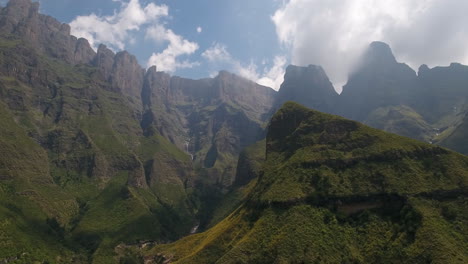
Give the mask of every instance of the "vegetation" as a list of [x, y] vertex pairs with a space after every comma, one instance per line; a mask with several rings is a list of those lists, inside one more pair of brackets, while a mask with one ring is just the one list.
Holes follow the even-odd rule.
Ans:
[[465, 263], [468, 259], [466, 248], [468, 237], [464, 231], [467, 227], [466, 196], [468, 158], [445, 149], [370, 128], [356, 122], [310, 110], [294, 103], [287, 103], [272, 117], [266, 142], [267, 156], [260, 178], [240, 207], [222, 221], [205, 232], [187, 237], [171, 244], [157, 246], [143, 252], [147, 256], [161, 256], [176, 263], [394, 263]]

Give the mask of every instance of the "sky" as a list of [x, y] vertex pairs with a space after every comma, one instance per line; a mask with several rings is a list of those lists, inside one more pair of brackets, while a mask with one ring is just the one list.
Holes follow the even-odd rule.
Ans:
[[[458, 62], [468, 65], [468, 33], [468, 1], [462, 0], [237, 0], [38, 0], [41, 4], [40, 12], [54, 17], [60, 21], [71, 25], [73, 35], [87, 38], [95, 49], [101, 42], [116, 52], [126, 50], [135, 55], [143, 67], [157, 66], [158, 70], [189, 78], [201, 78], [216, 75], [219, 70], [228, 70], [264, 85], [278, 89], [283, 80], [284, 71], [288, 64], [303, 66], [314, 64], [324, 68], [337, 90], [341, 90], [360, 55], [372, 41], [384, 41], [391, 46], [398, 60], [406, 63], [416, 70], [423, 63], [431, 67]], [[7, 0], [0, 0], [0, 5], [4, 6]]]

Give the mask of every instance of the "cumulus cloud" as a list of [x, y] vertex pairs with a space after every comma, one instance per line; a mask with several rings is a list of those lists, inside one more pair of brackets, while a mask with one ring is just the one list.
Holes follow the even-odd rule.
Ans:
[[273, 66], [270, 68], [265, 70], [263, 76], [258, 79], [257, 82], [262, 85], [274, 88], [275, 90], [279, 89], [284, 80], [285, 69], [287, 61], [285, 57], [283, 56], [275, 56]]
[[232, 60], [232, 58], [225, 45], [218, 43], [214, 43], [213, 45], [202, 53], [201, 56], [210, 62], [228, 62]]
[[70, 23], [73, 35], [86, 38], [95, 49], [101, 43], [108, 45], [111, 49], [118, 50], [123, 50], [127, 44], [135, 44], [139, 35], [135, 33], [143, 32], [146, 38], [153, 40], [156, 44], [167, 45], [161, 52], [153, 52], [147, 62], [148, 67], [155, 65], [162, 71], [173, 72], [181, 68], [189, 68], [199, 64], [186, 60], [180, 60], [179, 56], [189, 55], [193, 54], [198, 48], [198, 44], [185, 39], [180, 35], [175, 34], [171, 29], [167, 29], [165, 25], [161, 20], [169, 16], [169, 8], [165, 5], [157, 5], [151, 2], [145, 6], [141, 5], [139, 0], [131, 0], [127, 1], [119, 0], [112, 0], [121, 3], [120, 9], [110, 16], [99, 16], [93, 13], [87, 16], [79, 16]]
[[[278, 90], [284, 79], [284, 74], [287, 61], [284, 56], [276, 56], [273, 61], [273, 65], [269, 68], [265, 66], [262, 71], [259, 71], [258, 66], [252, 61], [246, 65], [242, 64], [239, 60], [235, 59], [228, 51], [226, 45], [219, 43], [214, 43], [211, 47], [204, 51], [201, 55], [204, 59], [216, 66], [223, 65], [229, 67], [233, 71], [243, 77], [256, 82], [259, 84], [270, 87], [276, 90]], [[265, 60], [262, 64], [266, 64]]]
[[132, 37], [131, 32], [139, 31], [142, 26], [157, 22], [162, 17], [168, 16], [168, 7], [165, 5], [155, 5], [153, 2], [143, 7], [138, 0], [131, 0], [128, 2], [121, 1], [121, 7], [119, 11], [115, 11], [113, 15], [109, 16], [99, 16], [93, 13], [86, 16], [79, 16], [70, 23], [72, 34], [78, 37], [86, 38], [95, 49], [101, 42], [113, 49], [124, 50], [126, 42], [132, 42]]
[[336, 83], [342, 83], [346, 81], [348, 72], [364, 49], [374, 40], [380, 40], [388, 43], [399, 60], [409, 63], [412, 67], [416, 67], [423, 63], [431, 65], [443, 65], [455, 61], [468, 63], [468, 50], [466, 46], [468, 39], [468, 17], [465, 12], [468, 8], [468, 1], [448, 0], [394, 0], [390, 1], [370, 0], [291, 0], [284, 3], [271, 17], [275, 25], [278, 38], [282, 44], [291, 50], [291, 62], [298, 65], [317, 64], [323, 66], [332, 80]]
[[164, 41], [169, 43], [166, 49], [159, 53], [153, 53], [149, 59], [147, 63], [149, 67], [153, 65], [157, 65], [158, 69], [162, 71], [173, 72], [177, 69], [184, 68], [190, 68], [199, 64], [197, 62], [183, 61], [179, 61], [177, 58], [183, 55], [189, 55], [194, 53], [199, 47], [197, 43], [188, 41], [181, 36], [176, 34], [171, 30], [167, 29], [160, 25], [157, 25], [147, 30], [146, 37], [154, 40], [158, 42]]

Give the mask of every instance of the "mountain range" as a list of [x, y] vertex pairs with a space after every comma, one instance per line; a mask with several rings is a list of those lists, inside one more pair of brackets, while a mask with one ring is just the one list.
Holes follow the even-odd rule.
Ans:
[[[468, 154], [467, 122], [468, 66], [454, 63], [447, 67], [421, 67], [417, 73], [404, 63], [397, 62], [389, 46], [381, 42], [372, 42], [339, 95], [321, 66], [288, 66], [279, 92], [225, 71], [220, 71], [216, 77], [194, 80], [159, 72], [156, 66], [143, 70], [134, 56], [125, 51], [115, 52], [101, 44], [95, 52], [86, 39], [72, 37], [69, 26], [39, 12], [39, 4], [26, 0], [11, 0], [0, 12], [0, 240], [0, 263], [167, 263], [174, 260], [183, 263], [294, 263], [319, 261], [342, 262], [407, 262], [462, 263], [467, 260], [466, 205], [468, 159], [461, 154]], [[174, 244], [160, 245], [183, 238]], [[294, 101], [314, 110], [289, 102]]]

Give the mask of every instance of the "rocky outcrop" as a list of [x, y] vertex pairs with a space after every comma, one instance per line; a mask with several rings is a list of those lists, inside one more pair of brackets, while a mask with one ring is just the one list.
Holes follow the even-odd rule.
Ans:
[[145, 71], [141, 67], [138, 63], [137, 59], [132, 55], [125, 51], [117, 53], [114, 59], [114, 63], [112, 69], [111, 80], [111, 84], [113, 88], [125, 95], [130, 96], [134, 98], [138, 101], [141, 101], [141, 91], [143, 83], [143, 79]]
[[339, 96], [336, 92], [332, 84], [322, 67], [314, 65], [310, 65], [306, 67], [301, 67], [291, 65], [287, 67], [283, 83], [275, 99], [275, 110], [279, 108], [284, 103], [288, 101], [294, 101], [319, 111], [329, 112], [329, 113], [333, 112]]
[[90, 63], [96, 54], [92, 49], [87, 40], [83, 39], [78, 39], [70, 34], [70, 26], [59, 22], [55, 19], [49, 16], [39, 14], [39, 3], [28, 0], [11, 0], [0, 12], [0, 32], [6, 36], [13, 35], [21, 38], [32, 47], [37, 50], [53, 57], [65, 60], [68, 63], [74, 64], [83, 63]]
[[103, 77], [105, 80], [109, 80], [111, 78], [112, 74], [112, 69], [113, 69], [115, 53], [109, 49], [104, 44], [100, 44], [97, 51], [96, 57], [94, 58], [93, 65], [94, 65], [98, 68], [100, 73]]
[[[423, 64], [419, 69], [418, 74], [418, 86], [413, 89], [410, 105], [420, 113], [429, 123], [434, 124], [443, 119], [450, 120], [454, 123], [460, 120], [460, 116], [467, 110], [466, 105], [468, 105], [468, 66], [462, 65], [458, 63], [453, 63], [446, 67], [438, 67], [430, 68]], [[450, 124], [445, 123], [437, 124], [439, 129]]]
[[263, 86], [251, 81], [226, 71], [220, 71], [218, 75], [214, 78], [213, 89], [221, 101], [233, 104], [240, 107], [242, 111], [252, 119], [262, 121], [266, 121], [265, 113], [267, 113], [272, 107], [276, 93], [271, 88]]
[[390, 48], [387, 44], [380, 42], [373, 42], [363, 55], [355, 71], [351, 74], [347, 83], [343, 88], [343, 91], [340, 96], [340, 101], [337, 106], [339, 110], [338, 113], [345, 117], [360, 121], [364, 121], [369, 113], [380, 107], [395, 106], [408, 103], [411, 90], [415, 88], [417, 84], [417, 77], [415, 72], [406, 64], [397, 62]]

